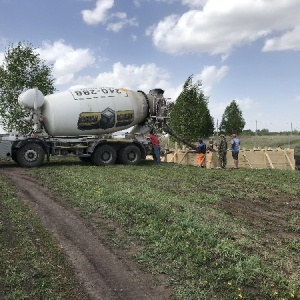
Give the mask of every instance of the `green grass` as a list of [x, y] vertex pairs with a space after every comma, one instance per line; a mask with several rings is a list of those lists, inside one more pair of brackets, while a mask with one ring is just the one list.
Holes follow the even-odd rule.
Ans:
[[75, 279], [72, 268], [67, 263], [61, 248], [53, 241], [51, 236], [44, 228], [36, 215], [17, 198], [16, 190], [4, 177], [0, 175], [0, 184], [1, 188], [0, 193], [0, 299], [11, 300], [31, 299], [29, 300], [42, 299], [60, 300], [63, 299], [87, 299]]
[[[128, 239], [134, 238], [141, 247], [135, 256], [142, 266], [150, 272], [165, 274], [175, 291], [174, 295], [175, 299], [231, 299], [263, 299], [299, 299], [300, 291], [300, 238], [300, 206], [298, 201], [300, 194], [300, 173], [296, 171], [268, 170], [208, 170], [187, 166], [168, 164], [159, 167], [149, 162], [139, 166], [122, 166], [100, 167], [85, 165], [70, 161], [64, 165], [55, 163], [33, 170], [34, 174], [70, 203], [80, 209], [83, 217], [90, 219], [100, 216], [112, 221], [127, 234]], [[264, 211], [264, 216], [259, 217], [255, 207], [261, 207]], [[123, 236], [119, 247], [126, 247]], [[257, 213], [253, 221], [249, 217], [253, 212]], [[231, 209], [224, 209], [224, 204], [230, 204]], [[238, 214], [244, 208], [244, 213]]]

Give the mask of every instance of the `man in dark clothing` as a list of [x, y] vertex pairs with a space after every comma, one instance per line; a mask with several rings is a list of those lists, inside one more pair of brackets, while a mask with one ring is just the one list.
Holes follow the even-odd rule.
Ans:
[[228, 147], [225, 135], [223, 134], [221, 134], [220, 137], [220, 142], [218, 148], [219, 163], [219, 167], [224, 168], [226, 167], [227, 161], [227, 151]]

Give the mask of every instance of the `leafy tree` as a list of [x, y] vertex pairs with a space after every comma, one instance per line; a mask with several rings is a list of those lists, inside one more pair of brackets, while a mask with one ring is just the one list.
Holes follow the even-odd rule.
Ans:
[[228, 134], [235, 133], [240, 134], [243, 130], [245, 125], [245, 121], [243, 117], [242, 112], [239, 107], [235, 100], [233, 100], [226, 108], [222, 117], [221, 124], [220, 122], [219, 130], [221, 133]]
[[177, 134], [182, 136], [186, 139], [192, 141], [196, 141], [201, 137], [205, 138], [213, 134], [214, 128], [214, 124], [213, 119], [210, 114], [208, 107], [208, 97], [205, 96], [201, 88], [203, 84], [199, 81], [193, 84], [193, 77], [190, 75], [183, 85], [183, 89], [181, 93], [178, 97], [175, 102], [171, 107], [170, 112], [170, 126]]
[[31, 44], [18, 42], [17, 46], [10, 45], [6, 51], [4, 57], [4, 61], [2, 65], [0, 65], [0, 117], [2, 120], [2, 125], [5, 130], [10, 130], [14, 129], [22, 133], [27, 133], [31, 127], [25, 118], [29, 117], [29, 112], [23, 108], [18, 104], [18, 96], [25, 90], [31, 88], [37, 88], [45, 95], [55, 92], [54, 84], [53, 86], [54, 79], [51, 74], [52, 70], [52, 67], [46, 65], [44, 61], [39, 56]]

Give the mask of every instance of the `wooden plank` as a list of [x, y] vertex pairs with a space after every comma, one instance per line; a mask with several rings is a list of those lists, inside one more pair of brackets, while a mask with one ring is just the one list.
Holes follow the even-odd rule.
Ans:
[[294, 170], [294, 166], [292, 164], [290, 159], [286, 153], [285, 152], [285, 156], [287, 159], [292, 170], [293, 168]]
[[174, 161], [174, 160], [177, 155], [177, 151], [175, 151], [173, 156], [170, 161], [170, 162]]
[[266, 152], [265, 154], [270, 165], [273, 170], [274, 168], [273, 164], [268, 154]]
[[201, 165], [204, 160], [205, 162], [205, 164], [207, 169], [211, 169], [212, 167], [213, 153], [211, 152], [207, 152], [204, 157], [202, 163], [201, 161]]
[[243, 154], [243, 156], [247, 162], [251, 169], [253, 169], [253, 168], [247, 156], [245, 155], [247, 154]]
[[183, 156], [179, 163], [180, 165], [181, 163], [185, 157], [188, 153], [187, 151]]

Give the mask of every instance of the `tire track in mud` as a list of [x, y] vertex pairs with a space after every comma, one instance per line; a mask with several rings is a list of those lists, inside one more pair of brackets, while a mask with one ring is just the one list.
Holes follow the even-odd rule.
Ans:
[[135, 299], [140, 300], [156, 300], [170, 299], [171, 295], [170, 289], [162, 282], [158, 283], [158, 280], [152, 276], [143, 272], [136, 267], [135, 263], [131, 261], [125, 256], [115, 255], [108, 247], [104, 245], [98, 232], [94, 228], [83, 221], [75, 210], [64, 205], [64, 201], [53, 196], [49, 190], [44, 187], [35, 179], [30, 176], [28, 170], [14, 167], [3, 167], [0, 171], [8, 177], [18, 188], [18, 196], [34, 210], [41, 219], [44, 225], [54, 236], [58, 241], [76, 271], [76, 275], [85, 288], [87, 293], [92, 300], [110, 300], [114, 299], [131, 300]]

